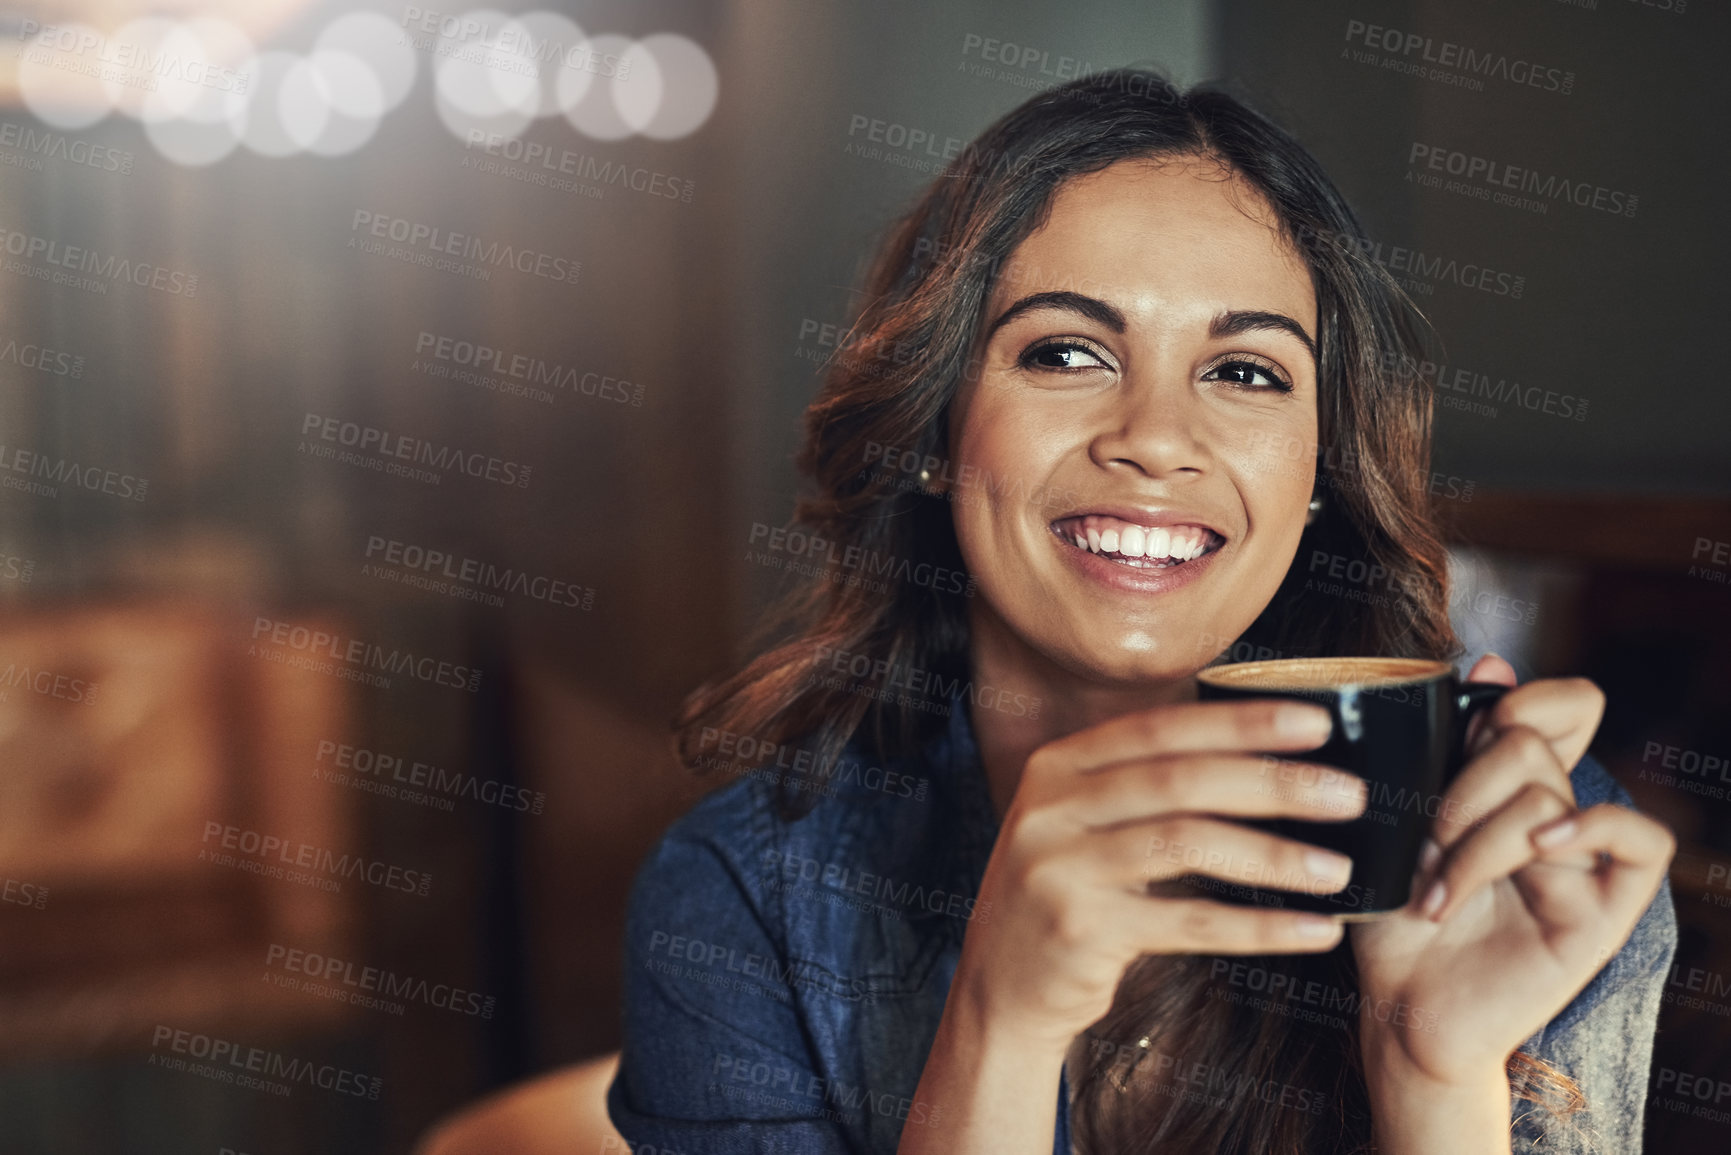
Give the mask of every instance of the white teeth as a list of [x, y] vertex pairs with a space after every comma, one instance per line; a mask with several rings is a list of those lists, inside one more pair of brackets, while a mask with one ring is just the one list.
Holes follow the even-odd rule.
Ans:
[[1068, 540], [1073, 541], [1077, 548], [1098, 554], [1114, 554], [1126, 559], [1170, 560], [1175, 563], [1194, 559], [1205, 554], [1210, 535], [1207, 531], [1188, 526], [1171, 529], [1164, 527], [1149, 528], [1130, 524], [1122, 524], [1102, 529], [1091, 527], [1073, 529]]

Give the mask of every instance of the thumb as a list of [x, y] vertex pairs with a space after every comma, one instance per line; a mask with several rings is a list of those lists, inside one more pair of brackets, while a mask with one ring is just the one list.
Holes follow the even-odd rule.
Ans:
[[1496, 683], [1512, 687], [1518, 684], [1517, 674], [1510, 663], [1495, 653], [1487, 653], [1476, 662], [1468, 673], [1466, 680], [1470, 682], [1481, 682]]
[[[1494, 683], [1514, 687], [1519, 680], [1511, 664], [1495, 653], [1487, 653], [1474, 664], [1467, 676], [1467, 682]], [[1466, 736], [1465, 747], [1469, 754], [1477, 754], [1492, 737], [1486, 727], [1488, 710], [1471, 720]]]

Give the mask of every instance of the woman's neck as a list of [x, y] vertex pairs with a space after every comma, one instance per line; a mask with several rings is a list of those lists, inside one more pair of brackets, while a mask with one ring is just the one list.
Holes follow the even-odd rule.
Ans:
[[[1028, 757], [1041, 745], [1135, 710], [1196, 698], [1195, 683], [1191, 676], [1172, 681], [1129, 685], [1089, 681], [1063, 668], [1036, 651], [990, 610], [977, 605], [970, 614], [970, 667], [974, 687], [991, 687], [1004, 698], [979, 692], [969, 695], [969, 714], [995, 815], [1001, 820], [1017, 788]], [[1037, 700], [1037, 710], [1030, 712], [1026, 707]]]

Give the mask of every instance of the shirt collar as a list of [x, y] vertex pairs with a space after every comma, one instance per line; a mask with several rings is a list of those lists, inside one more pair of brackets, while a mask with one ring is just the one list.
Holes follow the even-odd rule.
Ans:
[[928, 760], [956, 807], [955, 865], [968, 885], [968, 894], [977, 893], [977, 886], [1000, 830], [1000, 824], [992, 804], [971, 719], [971, 700], [964, 688], [950, 697], [948, 725], [938, 738]]

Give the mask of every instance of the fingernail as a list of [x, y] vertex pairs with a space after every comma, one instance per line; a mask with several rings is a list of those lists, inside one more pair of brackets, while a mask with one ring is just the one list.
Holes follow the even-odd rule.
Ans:
[[1572, 816], [1549, 826], [1542, 828], [1531, 837], [1537, 846], [1547, 849], [1563, 844], [1578, 832], [1578, 824]]
[[1421, 876], [1428, 876], [1435, 867], [1441, 856], [1440, 848], [1433, 838], [1427, 837], [1422, 844], [1419, 859], [1419, 869]]
[[1312, 939], [1324, 939], [1334, 937], [1340, 926], [1334, 920], [1323, 917], [1299, 919], [1295, 924], [1295, 931], [1300, 937]]
[[1290, 703], [1280, 707], [1275, 716], [1275, 729], [1281, 736], [1295, 738], [1314, 738], [1321, 741], [1332, 731], [1333, 724], [1331, 716], [1320, 707], [1299, 703]]
[[1431, 887], [1425, 897], [1421, 906], [1421, 913], [1425, 918], [1434, 920], [1435, 915], [1440, 911], [1447, 899], [1447, 890], [1446, 883], [1439, 878]]
[[1304, 864], [1309, 873], [1321, 879], [1344, 882], [1350, 875], [1352, 864], [1351, 858], [1319, 850], [1309, 850], [1304, 853]]

